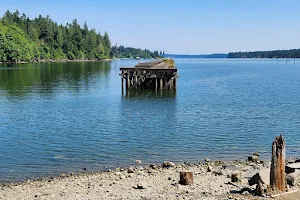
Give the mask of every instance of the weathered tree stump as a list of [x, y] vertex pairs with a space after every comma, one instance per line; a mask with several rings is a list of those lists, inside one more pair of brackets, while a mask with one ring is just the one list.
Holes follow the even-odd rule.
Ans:
[[284, 192], [286, 187], [285, 186], [285, 140], [284, 140], [282, 135], [278, 136], [278, 138], [277, 136], [272, 144], [272, 159], [270, 175], [270, 181], [271, 189], [274, 191], [279, 191]]
[[193, 172], [180, 172], [180, 179], [179, 183], [183, 185], [189, 185], [193, 184]]

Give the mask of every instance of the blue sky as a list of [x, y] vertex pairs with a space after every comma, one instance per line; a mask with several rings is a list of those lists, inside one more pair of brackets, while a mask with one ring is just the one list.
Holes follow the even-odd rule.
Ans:
[[164, 50], [168, 53], [191, 54], [222, 53], [226, 53], [232, 51], [247, 51], [300, 48], [300, 0], [150, 0], [65, 0], [0, 0], [0, 15], [2, 16], [6, 10], [14, 11], [17, 9], [20, 13], [24, 13], [31, 18], [36, 17], [40, 14], [44, 16], [48, 14], [55, 21], [59, 23], [65, 24], [76, 18], [81, 25], [86, 21], [89, 27], [101, 32], [107, 31], [113, 44], [122, 44], [126, 46], [130, 46], [143, 48]]

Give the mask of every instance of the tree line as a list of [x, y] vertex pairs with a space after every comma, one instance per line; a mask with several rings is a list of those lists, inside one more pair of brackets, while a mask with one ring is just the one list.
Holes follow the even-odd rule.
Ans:
[[121, 46], [116, 45], [112, 47], [108, 33], [105, 31], [103, 35], [94, 29], [89, 29], [86, 22], [81, 28], [76, 19], [66, 25], [58, 24], [51, 19], [49, 15], [43, 18], [40, 14], [37, 18], [31, 19], [24, 14], [20, 15], [18, 11], [13, 12], [6, 11], [4, 15], [0, 20], [0, 62], [16, 62], [23, 61], [28, 62], [44, 60], [99, 60], [113, 58], [129, 58], [133, 57], [150, 58], [154, 58], [162, 56], [162, 52], [145, 50]]
[[228, 54], [228, 58], [300, 58], [300, 49], [293, 49], [289, 50], [281, 50], [267, 51], [263, 51], [245, 52], [231, 52]]

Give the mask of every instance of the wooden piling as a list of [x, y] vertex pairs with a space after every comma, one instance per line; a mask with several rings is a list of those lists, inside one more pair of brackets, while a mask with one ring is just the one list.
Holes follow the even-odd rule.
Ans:
[[179, 183], [183, 185], [189, 185], [193, 184], [193, 172], [180, 172], [180, 179]]
[[121, 79], [121, 83], [122, 91], [122, 96], [124, 92], [124, 79], [122, 75]]
[[273, 191], [277, 191], [284, 192], [285, 190], [285, 140], [284, 140], [282, 135], [281, 135], [277, 137], [276, 137], [272, 144], [272, 158], [270, 174], [270, 184]]

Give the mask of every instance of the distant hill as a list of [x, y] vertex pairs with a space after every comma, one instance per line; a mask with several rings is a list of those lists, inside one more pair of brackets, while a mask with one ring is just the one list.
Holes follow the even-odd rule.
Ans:
[[191, 55], [175, 54], [166, 54], [163, 56], [171, 58], [227, 58], [228, 56], [228, 54], [214, 54], [198, 55]]
[[264, 51], [245, 52], [231, 52], [228, 54], [228, 58], [300, 58], [300, 49], [292, 49], [290, 50], [282, 50]]

